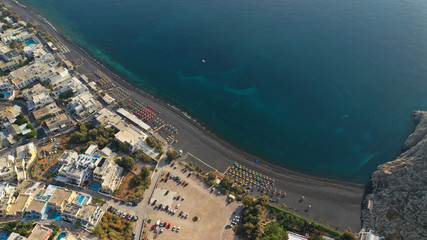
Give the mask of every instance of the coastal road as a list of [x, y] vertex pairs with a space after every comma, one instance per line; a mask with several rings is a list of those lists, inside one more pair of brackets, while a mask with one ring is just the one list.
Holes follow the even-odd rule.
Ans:
[[[66, 46], [71, 51], [63, 54], [70, 59], [83, 59], [84, 64], [79, 68], [81, 73], [91, 73], [98, 69], [104, 73], [120, 87], [129, 93], [131, 98], [136, 99], [153, 106], [161, 112], [160, 117], [168, 123], [172, 124], [179, 130], [178, 143], [174, 147], [190, 153], [222, 172], [230, 165], [236, 162], [272, 178], [276, 180], [276, 187], [287, 193], [284, 203], [308, 218], [322, 219], [325, 223], [339, 226], [343, 228], [350, 227], [356, 233], [361, 227], [360, 212], [364, 189], [364, 185], [353, 184], [321, 178], [313, 177], [291, 171], [263, 161], [232, 146], [211, 133], [201, 125], [196, 122], [189, 116], [181, 112], [176, 108], [139, 90], [132, 86], [92, 57], [61, 34], [58, 28], [54, 28], [36, 13], [29, 9], [21, 6], [10, 0], [4, 0], [24, 19], [38, 23], [41, 30], [48, 32]], [[307, 200], [301, 203], [299, 199], [303, 194]], [[307, 212], [307, 204], [313, 205], [312, 209]], [[254, 162], [259, 160], [258, 164]]]

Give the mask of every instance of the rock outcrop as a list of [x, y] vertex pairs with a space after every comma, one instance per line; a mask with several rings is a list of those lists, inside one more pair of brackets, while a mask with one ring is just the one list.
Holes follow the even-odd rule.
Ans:
[[408, 138], [405, 142], [402, 153], [396, 160], [382, 164], [378, 168], [373, 174], [371, 178], [372, 192], [366, 196], [362, 213], [363, 227], [373, 229], [379, 233], [384, 235], [391, 239], [404, 240], [427, 239], [427, 112], [421, 111], [417, 111], [413, 114], [417, 123], [415, 131]]

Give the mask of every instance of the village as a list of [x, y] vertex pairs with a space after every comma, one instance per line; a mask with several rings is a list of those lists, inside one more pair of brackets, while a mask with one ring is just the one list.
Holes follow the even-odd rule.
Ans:
[[[179, 130], [170, 123], [162, 119], [162, 114], [156, 107], [133, 98], [99, 70], [86, 75], [79, 72], [79, 67], [85, 63], [82, 59], [67, 60], [64, 56], [69, 50], [64, 44], [48, 33], [39, 30], [36, 24], [23, 21], [5, 5], [1, 5], [0, 16], [0, 163], [0, 239], [171, 239], [237, 239], [237, 234], [253, 239], [266, 234], [281, 236], [294, 240], [309, 239], [306, 228], [296, 225], [288, 232], [272, 222], [284, 212], [277, 212], [267, 204], [283, 202], [287, 193], [274, 186], [276, 180], [236, 163], [230, 166], [223, 173], [209, 167], [203, 167], [203, 162], [195, 160], [199, 165], [193, 163], [192, 155], [173, 147], [179, 140]], [[315, 227], [309, 229], [314, 231], [321, 229], [328, 233], [320, 239], [331, 239], [342, 235], [334, 229]], [[360, 239], [379, 239], [372, 231], [360, 233]], [[258, 218], [247, 221], [247, 210], [257, 208]], [[307, 212], [312, 206], [302, 197], [301, 202], [307, 205]]]

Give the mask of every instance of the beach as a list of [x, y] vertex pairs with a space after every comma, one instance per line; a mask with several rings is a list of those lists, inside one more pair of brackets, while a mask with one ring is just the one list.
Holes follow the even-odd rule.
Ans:
[[[115, 84], [128, 92], [131, 97], [154, 107], [161, 112], [160, 118], [173, 125], [179, 130], [179, 142], [172, 147], [190, 153], [221, 172], [225, 171], [228, 166], [236, 162], [272, 178], [276, 180], [276, 187], [286, 192], [285, 204], [298, 213], [308, 218], [321, 220], [326, 223], [344, 228], [349, 227], [356, 233], [361, 227], [360, 210], [365, 187], [366, 186], [310, 176], [288, 170], [266, 162], [234, 147], [214, 135], [186, 114], [181, 112], [176, 108], [132, 86], [119, 76], [94, 59], [86, 52], [63, 35], [58, 28], [53, 28], [54, 23], [49, 23], [41, 16], [31, 10], [13, 1], [3, 1], [10, 5], [14, 11], [18, 13], [24, 21], [36, 22], [41, 30], [48, 32], [66, 46], [70, 51], [64, 54], [68, 60], [83, 59], [84, 64], [78, 68], [80, 73], [87, 74], [99, 70], [108, 76]], [[313, 207], [306, 212], [308, 203]], [[305, 196], [305, 200], [300, 202], [301, 196]], [[194, 163], [204, 167], [201, 163]]]

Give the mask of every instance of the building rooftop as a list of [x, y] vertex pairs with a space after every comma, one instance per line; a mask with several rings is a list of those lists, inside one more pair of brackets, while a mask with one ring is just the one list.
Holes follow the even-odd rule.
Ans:
[[117, 110], [117, 114], [118, 113], [129, 120], [135, 124], [139, 127], [148, 132], [149, 131], [151, 130], [151, 127], [145, 123], [141, 120], [136, 117], [129, 112], [122, 108], [120, 108]]
[[10, 207], [9, 213], [14, 214], [16, 212], [18, 212], [23, 211], [26, 204], [30, 197], [29, 195], [24, 195], [20, 194], [16, 200], [11, 205], [11, 209]]
[[52, 230], [51, 229], [40, 224], [37, 224], [34, 228], [31, 234], [28, 239], [29, 240], [39, 240], [46, 239], [52, 234]]
[[26, 209], [26, 211], [30, 211], [41, 212], [44, 207], [46, 204], [46, 202], [45, 201], [37, 200], [33, 200]]
[[48, 202], [50, 204], [57, 205], [57, 206], [61, 205], [66, 201], [72, 196], [74, 192], [72, 190], [68, 190], [60, 187], [57, 187]]

